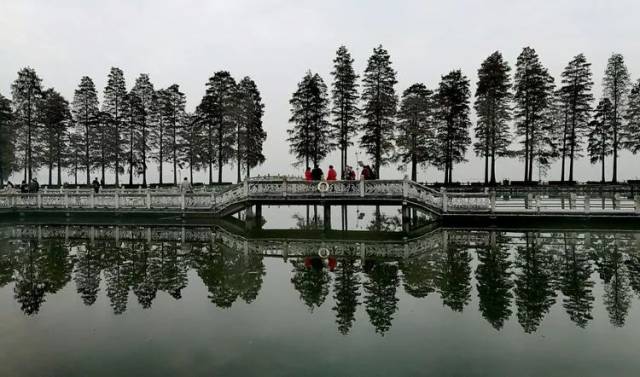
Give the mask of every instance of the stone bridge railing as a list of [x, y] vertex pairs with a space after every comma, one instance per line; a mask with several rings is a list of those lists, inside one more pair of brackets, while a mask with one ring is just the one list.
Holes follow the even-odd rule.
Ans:
[[290, 199], [300, 202], [332, 204], [354, 202], [407, 204], [419, 207], [436, 215], [449, 214], [484, 214], [489, 213], [506, 214], [588, 214], [592, 213], [640, 215], [640, 196], [627, 197], [617, 194], [610, 198], [596, 198], [583, 195], [570, 194], [565, 198], [535, 194], [522, 198], [509, 198], [488, 190], [480, 193], [467, 193], [436, 190], [409, 180], [389, 180], [314, 182], [282, 179], [270, 180], [254, 180], [250, 179], [217, 192], [198, 192], [186, 194], [168, 190], [117, 190], [96, 193], [92, 191], [62, 190], [26, 194], [14, 192], [0, 192], [0, 210], [57, 210], [66, 211], [89, 210], [140, 211], [209, 212], [215, 215], [224, 215], [232, 213], [253, 202], [286, 202]]
[[491, 210], [490, 194], [484, 193], [448, 193], [430, 188], [408, 180], [333, 181], [319, 186], [319, 182], [309, 182], [301, 180], [247, 180], [242, 183], [229, 186], [220, 192], [210, 192], [180, 193], [173, 190], [150, 189], [136, 190], [116, 190], [97, 192], [82, 190], [66, 190], [44, 191], [36, 193], [0, 192], [0, 209], [103, 210], [141, 210], [208, 211], [218, 214], [248, 201], [267, 201], [292, 199], [329, 202], [333, 199], [344, 201], [350, 199], [375, 202], [391, 200], [400, 203], [407, 202], [435, 213], [464, 211], [481, 212]]

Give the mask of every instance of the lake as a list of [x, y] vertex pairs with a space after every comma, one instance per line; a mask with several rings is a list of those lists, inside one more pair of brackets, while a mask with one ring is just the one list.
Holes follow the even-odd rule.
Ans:
[[442, 228], [417, 215], [411, 231], [403, 233], [397, 209], [349, 208], [344, 216], [333, 214], [332, 231], [323, 230], [321, 209], [298, 207], [265, 207], [260, 229], [245, 227], [242, 217], [208, 223], [121, 223], [101, 219], [95, 223], [24, 219], [0, 224], [0, 376], [391, 376], [636, 376], [640, 371], [640, 229], [567, 224], [532, 228]]

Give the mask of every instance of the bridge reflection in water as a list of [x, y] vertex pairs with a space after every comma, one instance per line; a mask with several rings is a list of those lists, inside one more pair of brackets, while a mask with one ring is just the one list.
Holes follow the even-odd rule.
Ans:
[[270, 271], [265, 258], [279, 258], [289, 266], [291, 286], [305, 306], [312, 311], [324, 305], [332, 305], [338, 331], [347, 335], [354, 324], [357, 309], [362, 306], [376, 331], [382, 335], [391, 329], [401, 296], [407, 295], [419, 299], [435, 297], [453, 312], [469, 311], [472, 296], [477, 298], [480, 314], [496, 329], [501, 329], [507, 321], [516, 320], [527, 334], [536, 332], [553, 304], [560, 304], [572, 322], [579, 327], [587, 327], [594, 317], [594, 306], [603, 305], [613, 326], [623, 327], [635, 293], [640, 295], [640, 232], [617, 230], [592, 231], [560, 229], [517, 230], [507, 229], [490, 230], [438, 228], [411, 234], [392, 232], [342, 232], [313, 234], [303, 230], [246, 232], [232, 223], [220, 223], [214, 226], [60, 225], [21, 225], [0, 227], [0, 290], [13, 288], [14, 298], [24, 314], [34, 316], [47, 309], [46, 301], [68, 284], [74, 286], [84, 305], [93, 305], [101, 294], [106, 296], [115, 314], [123, 314], [132, 304], [151, 309], [159, 292], [165, 292], [178, 301], [190, 282], [193, 270], [208, 289], [208, 298], [216, 307], [231, 308], [239, 302], [252, 303], [260, 294], [264, 278]]

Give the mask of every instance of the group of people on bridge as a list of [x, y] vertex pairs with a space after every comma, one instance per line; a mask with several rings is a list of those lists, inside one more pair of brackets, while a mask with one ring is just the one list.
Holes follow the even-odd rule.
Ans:
[[[337, 173], [333, 165], [330, 164], [325, 178], [323, 170], [319, 166], [317, 163], [312, 170], [308, 165], [304, 173], [305, 180], [309, 182], [326, 180], [327, 181], [333, 181], [337, 180]], [[363, 168], [360, 174], [360, 179], [367, 180], [377, 179], [375, 171], [368, 165], [363, 165]], [[356, 172], [351, 166], [347, 165], [343, 173], [343, 180], [356, 180]]]

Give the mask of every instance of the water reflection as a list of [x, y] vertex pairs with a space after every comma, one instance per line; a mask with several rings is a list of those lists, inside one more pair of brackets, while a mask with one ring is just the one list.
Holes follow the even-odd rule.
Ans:
[[[452, 312], [466, 311], [475, 300], [479, 314], [497, 331], [512, 319], [517, 321], [525, 333], [536, 333], [556, 303], [577, 327], [586, 328], [593, 319], [594, 307], [602, 305], [614, 327], [624, 327], [635, 293], [640, 295], [640, 257], [637, 240], [640, 233], [624, 232], [527, 231], [521, 232], [441, 229], [412, 238], [388, 239], [366, 241], [340, 240], [300, 240], [285, 238], [252, 238], [247, 235], [237, 235], [218, 227], [195, 228], [93, 227], [31, 226], [1, 229], [4, 235], [0, 242], [0, 289], [12, 289], [15, 300], [24, 314], [34, 316], [46, 308], [46, 300], [69, 284], [73, 284], [84, 305], [92, 306], [101, 294], [107, 297], [114, 314], [125, 314], [133, 296], [141, 308], [150, 309], [160, 291], [179, 301], [189, 284], [189, 271], [194, 271], [207, 289], [207, 298], [216, 307], [230, 309], [239, 301], [250, 305], [259, 297], [264, 278], [271, 271], [265, 263], [267, 257], [282, 258], [290, 267], [290, 292], [295, 292], [302, 304], [312, 313], [325, 306], [331, 309], [339, 334], [350, 334], [360, 309], [378, 334], [384, 335], [390, 331], [404, 299], [437, 300]], [[318, 255], [319, 244], [328, 250], [328, 257]], [[602, 292], [599, 299], [594, 292]]]

